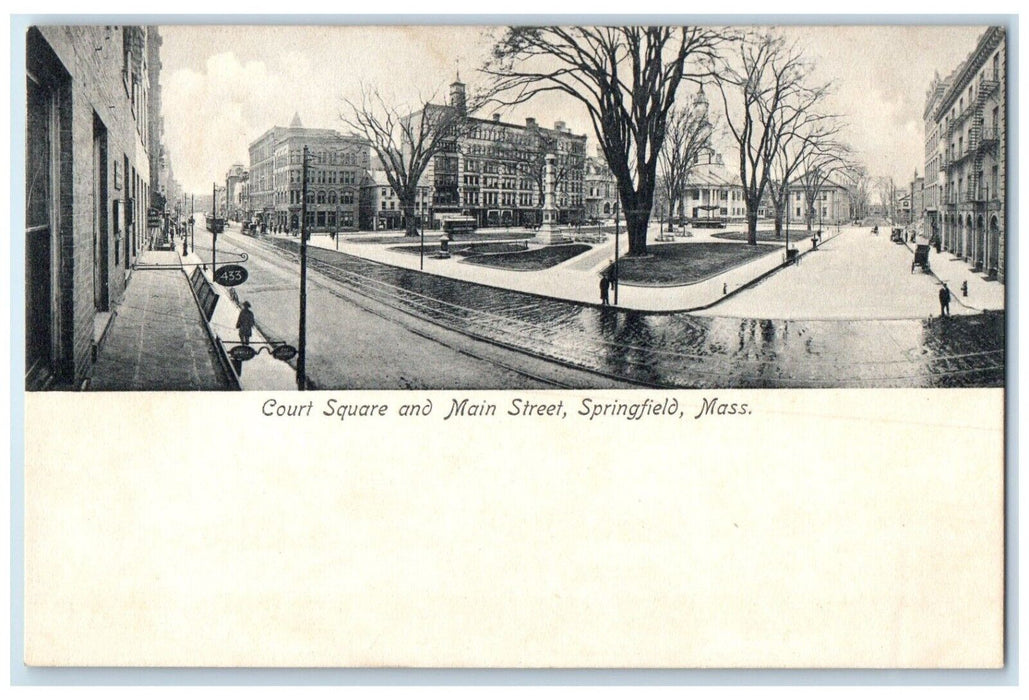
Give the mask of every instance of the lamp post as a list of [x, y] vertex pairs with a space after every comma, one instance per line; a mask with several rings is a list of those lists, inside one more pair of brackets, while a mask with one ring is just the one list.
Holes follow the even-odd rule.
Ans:
[[216, 183], [212, 183], [212, 221], [209, 229], [212, 234], [212, 276], [216, 268], [216, 256], [217, 226], [214, 222], [216, 218]]
[[307, 209], [306, 204], [307, 184], [308, 148], [305, 144], [303, 148], [302, 173], [302, 186], [300, 232], [300, 296], [299, 319], [299, 331], [297, 365], [297, 380], [298, 390], [302, 391], [306, 389], [306, 279], [307, 257], [307, 236], [306, 217]]

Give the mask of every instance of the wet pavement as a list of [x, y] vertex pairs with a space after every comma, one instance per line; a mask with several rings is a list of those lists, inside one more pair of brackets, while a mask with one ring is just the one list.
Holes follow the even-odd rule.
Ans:
[[[436, 276], [386, 265], [312, 246], [308, 251], [311, 268], [362, 294], [469, 335], [602, 374], [648, 386], [695, 388], [769, 387], [925, 387], [1004, 386], [1004, 313], [995, 312], [931, 319], [786, 320], [700, 316], [684, 313], [652, 313], [595, 307]], [[269, 243], [294, 256], [298, 252], [297, 242], [284, 239], [267, 239]]]

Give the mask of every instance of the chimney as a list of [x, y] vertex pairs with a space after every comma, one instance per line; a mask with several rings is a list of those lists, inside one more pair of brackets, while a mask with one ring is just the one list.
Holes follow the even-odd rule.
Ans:
[[501, 115], [499, 113], [495, 113], [492, 115], [494, 123], [495, 122], [499, 122], [500, 120]]
[[537, 126], [536, 123], [536, 119], [532, 117], [527, 117], [526, 120], [526, 127], [529, 128], [534, 128]]
[[563, 131], [565, 130], [566, 123], [563, 121], [556, 121], [554, 127], [555, 130], [564, 132]]

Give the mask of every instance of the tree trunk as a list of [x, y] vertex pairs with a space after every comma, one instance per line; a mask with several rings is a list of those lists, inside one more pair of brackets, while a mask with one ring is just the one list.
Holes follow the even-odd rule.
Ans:
[[627, 232], [629, 240], [629, 247], [628, 256], [645, 256], [647, 253], [647, 229], [649, 221], [649, 212], [644, 212], [640, 213], [632, 209], [625, 215]]
[[757, 221], [758, 217], [757, 212], [757, 206], [748, 203], [747, 214], [747, 243], [750, 245], [757, 245]]
[[809, 207], [807, 212], [806, 221], [806, 227], [808, 232], [812, 232], [812, 224], [815, 212], [813, 208]]
[[783, 230], [783, 224], [784, 218], [782, 209], [777, 209], [775, 215], [775, 232], [776, 238], [781, 238]]
[[412, 199], [411, 201], [405, 201], [401, 203], [402, 210], [405, 218], [405, 228], [406, 236], [417, 237], [419, 234], [415, 210], [415, 203]]

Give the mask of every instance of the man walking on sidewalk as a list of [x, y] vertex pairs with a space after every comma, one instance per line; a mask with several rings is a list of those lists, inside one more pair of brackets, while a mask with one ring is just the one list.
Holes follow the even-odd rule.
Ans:
[[949, 304], [951, 296], [949, 289], [945, 282], [939, 292], [939, 299], [941, 310], [941, 316], [950, 316], [949, 308]]
[[240, 340], [243, 345], [249, 345], [249, 342], [255, 322], [255, 318], [251, 309], [251, 305], [249, 301], [244, 301], [236, 325], [239, 331]]

